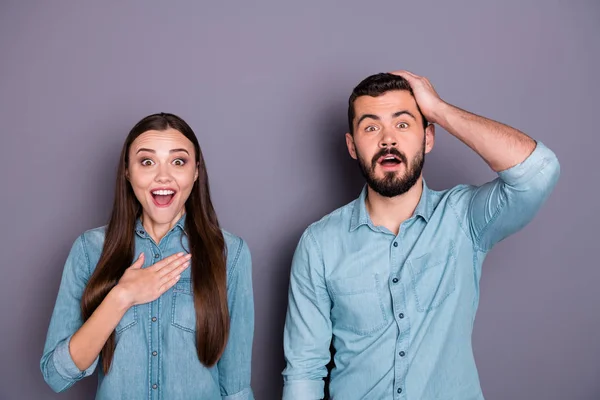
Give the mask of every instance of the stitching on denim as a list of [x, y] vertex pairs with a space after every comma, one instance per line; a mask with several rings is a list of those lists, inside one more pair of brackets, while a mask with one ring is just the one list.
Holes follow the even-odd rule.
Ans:
[[448, 204], [454, 215], [461, 230], [465, 235], [468, 239], [470, 241], [474, 243], [473, 239], [470, 234], [464, 226], [461, 220], [460, 216], [453, 203], [451, 196], [449, 196], [448, 200]]
[[228, 272], [227, 277], [228, 282], [229, 280], [237, 270], [237, 265], [242, 249], [244, 246], [244, 242], [242, 238], [238, 237], [239, 244], [233, 263], [231, 268]]
[[194, 329], [191, 329], [180, 324], [175, 321], [175, 315], [176, 305], [177, 299], [181, 296], [190, 296], [190, 295], [183, 292], [175, 292], [177, 293], [173, 293], [173, 297], [172, 316], [172, 322], [173, 326], [174, 326], [188, 332], [193, 333], [194, 333]]
[[[178, 282], [173, 289], [172, 298], [173, 296], [171, 314], [172, 316], [171, 321], [172, 325], [187, 332], [194, 333], [194, 329], [189, 328], [182, 325], [176, 322], [176, 308], [177, 299], [181, 299], [181, 296], [188, 296], [192, 297], [192, 303], [193, 301], [193, 296], [191, 290], [189, 290], [189, 286], [191, 283], [191, 279], [185, 278]], [[177, 286], [184, 288], [188, 287], [188, 290], [178, 289]]]
[[[323, 282], [325, 286], [326, 292], [328, 293], [331, 288], [328, 284], [327, 280], [325, 277], [325, 265], [322, 251], [321, 250], [318, 243], [314, 237], [311, 231], [311, 227], [309, 227], [306, 231], [306, 235], [313, 244], [315, 246], [315, 250], [317, 251], [319, 259], [321, 263], [322, 271]], [[323, 296], [321, 297], [325, 297], [327, 296]]]
[[135, 305], [131, 307], [131, 309], [126, 314], [132, 311], [133, 315], [133, 321], [126, 325], [121, 327], [120, 328], [116, 330], [116, 334], [120, 334], [126, 330], [133, 326], [137, 323], [137, 305]]
[[[151, 357], [148, 357], [148, 366], [147, 370], [148, 378], [147, 384], [148, 382], [148, 399], [150, 400], [152, 391], [151, 387], [152, 383], [151, 368], [151, 364], [152, 360]], [[151, 335], [152, 327], [152, 323], [153, 323], [149, 317], [149, 322], [147, 326], [147, 349], [151, 349], [151, 341], [152, 333]], [[150, 305], [149, 307], [147, 307], [149, 314], [150, 318], [152, 315], [152, 309]], [[158, 319], [161, 316], [157, 316]]]
[[[416, 278], [421, 276], [424, 272], [415, 273], [417, 267], [413, 267], [412, 259], [407, 261], [409, 268], [411, 271], [411, 279], [415, 296], [415, 300], [417, 305], [417, 311], [424, 312], [430, 311], [440, 306], [456, 289], [456, 264], [454, 262], [450, 272], [451, 285], [450, 289], [445, 293], [439, 296], [433, 296], [435, 297], [439, 297], [435, 303], [432, 302], [429, 307], [425, 308], [420, 299], [417, 289], [417, 285]], [[456, 261], [455, 248], [455, 243], [451, 240], [450, 257], [450, 262]], [[436, 262], [430, 267], [426, 266], [426, 268], [431, 268], [445, 262]], [[432, 254], [432, 252], [430, 252], [426, 254]], [[418, 258], [422, 258], [425, 255]]]
[[379, 331], [388, 324], [389, 320], [385, 314], [385, 309], [383, 303], [382, 294], [379, 288], [380, 281], [379, 274], [373, 274], [373, 277], [375, 285], [372, 290], [364, 290], [356, 292], [343, 292], [345, 293], [336, 292], [332, 287], [332, 293], [338, 298], [346, 296], [353, 296], [353, 295], [369, 293], [375, 295], [381, 312], [381, 323], [377, 325], [364, 329], [360, 329], [354, 325], [339, 323], [338, 326], [359, 335], [367, 335]]
[[88, 253], [87, 250], [87, 246], [85, 236], [85, 234], [84, 234], [80, 236], [80, 240], [82, 244], [83, 251], [86, 258], [88, 271], [88, 280], [91, 276], [91, 266]]
[[[157, 321], [158, 323], [157, 327], [158, 331], [158, 339], [156, 345], [157, 356], [150, 355], [150, 359], [154, 357], [158, 369], [156, 382], [155, 382], [158, 386], [158, 398], [160, 399], [162, 396], [162, 385], [161, 378], [162, 364], [161, 360], [162, 356], [162, 342], [161, 338], [162, 324], [162, 317]], [[163, 296], [161, 295], [156, 303], [157, 311], [157, 315], [161, 315], [162, 311], [162, 302]], [[149, 348], [150, 351], [155, 351], [151, 349], [153, 348]]]

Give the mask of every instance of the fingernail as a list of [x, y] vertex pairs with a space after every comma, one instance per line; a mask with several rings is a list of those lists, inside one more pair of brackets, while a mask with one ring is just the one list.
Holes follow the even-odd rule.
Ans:
[[188, 259], [192, 258], [191, 257], [191, 254], [187, 254], [186, 257]]
[[176, 255], [179, 257], [180, 257], [184, 255], [184, 254], [185, 253], [181, 252]]

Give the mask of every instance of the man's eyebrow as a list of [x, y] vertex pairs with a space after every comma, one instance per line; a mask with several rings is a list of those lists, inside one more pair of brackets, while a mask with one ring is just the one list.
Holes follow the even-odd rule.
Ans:
[[416, 118], [410, 111], [406, 110], [402, 110], [397, 112], [392, 115], [393, 118], [396, 118], [402, 115], [408, 115], [413, 118], [416, 122], [417, 119]]
[[363, 120], [368, 118], [376, 120], [380, 120], [380, 117], [376, 115], [372, 114], [363, 114], [359, 119], [357, 122], [357, 125], [359, 125]]

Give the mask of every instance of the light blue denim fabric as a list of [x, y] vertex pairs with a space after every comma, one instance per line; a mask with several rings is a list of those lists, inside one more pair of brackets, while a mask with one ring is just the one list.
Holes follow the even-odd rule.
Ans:
[[[75, 242], [66, 262], [41, 361], [41, 369], [45, 380], [55, 392], [65, 391], [79, 380], [88, 376], [98, 369], [99, 377], [96, 399], [103, 400], [131, 399], [168, 400], [216, 399], [223, 400], [253, 400], [253, 394], [250, 386], [254, 317], [251, 264], [251, 255], [245, 242], [238, 237], [223, 231], [227, 248], [227, 288], [231, 327], [228, 345], [216, 366], [207, 369], [198, 359], [195, 344], [195, 317], [189, 267], [182, 275], [176, 285], [153, 302], [135, 306], [128, 310], [116, 328], [116, 349], [109, 374], [104, 375], [98, 359], [85, 371], [79, 371], [68, 352], [70, 339], [83, 323], [80, 310], [80, 300], [84, 289], [100, 257], [104, 240], [105, 227], [84, 232]], [[185, 215], [157, 246], [138, 220], [135, 237], [135, 255], [145, 254], [145, 268], [177, 252], [188, 252], [187, 236], [183, 233]]]
[[284, 335], [284, 348], [287, 365], [284, 372], [284, 400], [322, 399], [327, 365], [330, 360], [330, 344], [333, 339], [335, 366], [330, 375], [330, 398], [337, 400], [371, 399], [450, 400], [474, 400], [483, 399], [471, 344], [472, 329], [479, 299], [479, 281], [485, 256], [496, 243], [522, 228], [531, 220], [550, 194], [559, 177], [559, 163], [553, 152], [538, 141], [535, 151], [521, 164], [499, 173], [497, 179], [478, 187], [462, 185], [443, 191], [433, 191], [423, 184], [423, 194], [412, 217], [403, 222], [397, 236], [383, 227], [374, 226], [365, 207], [366, 187], [357, 200], [335, 211], [308, 227], [302, 236], [293, 259], [289, 293], [289, 302]]

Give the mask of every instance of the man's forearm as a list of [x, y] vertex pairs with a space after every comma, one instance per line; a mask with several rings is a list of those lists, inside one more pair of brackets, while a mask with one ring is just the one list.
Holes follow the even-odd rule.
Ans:
[[518, 130], [501, 123], [470, 113], [442, 101], [435, 111], [435, 120], [440, 126], [463, 142], [480, 155], [494, 171], [499, 172], [512, 167], [522, 162], [532, 153], [536, 146], [536, 142], [531, 138]]

